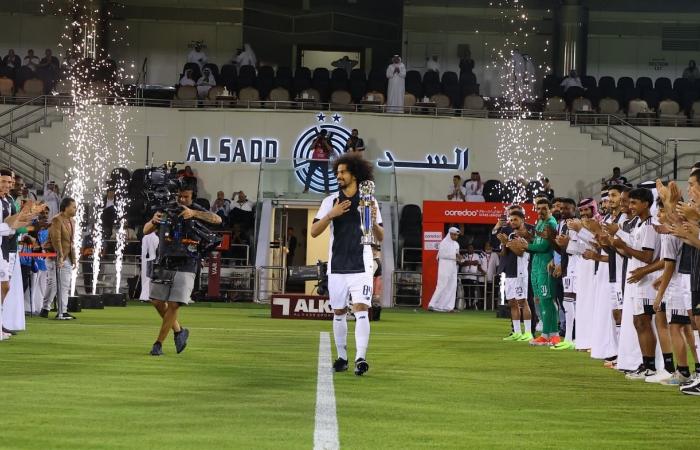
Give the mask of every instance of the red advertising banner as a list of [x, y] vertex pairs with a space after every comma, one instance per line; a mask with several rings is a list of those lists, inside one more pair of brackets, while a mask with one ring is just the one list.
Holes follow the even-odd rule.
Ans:
[[332, 320], [333, 316], [333, 311], [330, 305], [330, 301], [327, 297], [311, 295], [281, 294], [271, 296], [271, 317], [285, 319]]
[[[440, 241], [444, 238], [444, 232], [446, 224], [480, 224], [495, 225], [499, 218], [507, 212], [508, 203], [476, 202], [430, 201], [423, 201], [423, 208], [422, 293], [422, 306], [426, 309], [434, 291], [437, 279], [437, 252]], [[526, 222], [535, 223], [537, 215], [532, 204], [525, 204]]]

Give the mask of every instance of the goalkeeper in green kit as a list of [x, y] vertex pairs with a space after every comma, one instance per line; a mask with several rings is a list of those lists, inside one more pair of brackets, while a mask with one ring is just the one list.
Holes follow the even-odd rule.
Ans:
[[555, 283], [548, 269], [548, 265], [553, 258], [553, 246], [551, 242], [556, 235], [557, 223], [550, 211], [551, 205], [547, 199], [541, 198], [536, 201], [536, 208], [538, 215], [538, 219], [535, 229], [535, 234], [526, 249], [532, 255], [531, 278], [530, 276], [535, 301], [539, 301], [541, 313], [540, 319], [543, 323], [542, 334], [537, 338], [530, 341], [530, 345], [555, 345], [560, 342], [558, 320], [558, 314], [554, 299], [555, 293]]

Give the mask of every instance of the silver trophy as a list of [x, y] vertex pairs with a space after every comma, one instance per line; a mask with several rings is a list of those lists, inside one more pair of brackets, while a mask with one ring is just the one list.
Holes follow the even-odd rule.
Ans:
[[362, 234], [361, 244], [366, 245], [373, 245], [377, 243], [372, 229], [373, 225], [372, 214], [372, 207], [375, 203], [375, 199], [374, 195], [375, 191], [375, 185], [373, 181], [366, 180], [359, 184], [360, 199], [358, 208], [360, 213]]

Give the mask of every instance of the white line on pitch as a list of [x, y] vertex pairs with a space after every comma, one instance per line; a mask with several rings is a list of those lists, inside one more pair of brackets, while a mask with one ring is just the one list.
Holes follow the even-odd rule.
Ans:
[[317, 387], [314, 438], [314, 450], [322, 450], [339, 449], [338, 427], [332, 367], [331, 366], [331, 352], [330, 337], [328, 332], [321, 332], [320, 336], [318, 362]]

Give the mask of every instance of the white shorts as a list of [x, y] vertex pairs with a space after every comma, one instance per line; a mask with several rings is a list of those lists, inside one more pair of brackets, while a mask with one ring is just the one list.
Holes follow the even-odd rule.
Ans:
[[332, 309], [343, 309], [349, 306], [350, 303], [357, 303], [371, 306], [373, 286], [373, 277], [371, 273], [363, 272], [364, 273], [341, 274], [329, 274], [328, 278], [329, 296]]
[[621, 287], [618, 283], [610, 283], [610, 296], [611, 306], [613, 310], [618, 309], [622, 309], [623, 303], [623, 296], [622, 292]]
[[564, 301], [576, 301], [576, 276], [566, 276], [562, 278], [563, 290], [563, 297]]
[[0, 282], [8, 282], [10, 278], [11, 270], [10, 271], [11, 268], [8, 261], [4, 260], [0, 255]]
[[637, 316], [638, 315], [645, 315], [645, 306], [650, 306], [654, 304], [654, 299], [635, 297], [632, 298], [633, 306], [633, 315]]
[[528, 281], [527, 277], [518, 277], [514, 278], [505, 278], [505, 299], [510, 300], [519, 299], [517, 300], [527, 299], [528, 293]]
[[674, 310], [686, 311], [683, 315], [687, 315], [687, 309], [688, 310], [692, 309], [691, 295], [690, 291], [685, 289], [681, 286], [670, 284], [664, 294], [663, 300], [666, 304], [667, 310]]

